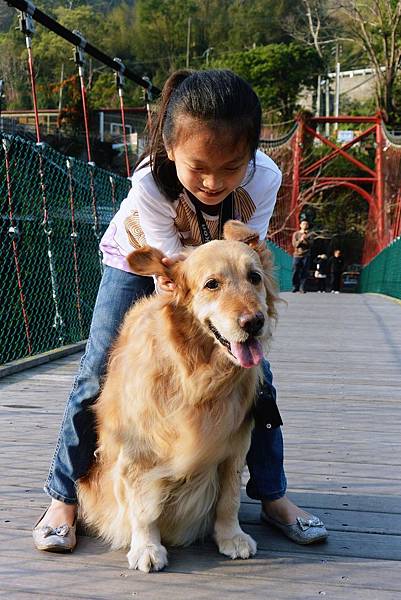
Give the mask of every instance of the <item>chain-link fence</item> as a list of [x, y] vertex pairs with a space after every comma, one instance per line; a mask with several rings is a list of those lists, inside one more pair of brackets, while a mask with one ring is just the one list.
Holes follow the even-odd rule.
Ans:
[[99, 241], [112, 216], [129, 190], [130, 184], [128, 180], [76, 159], [68, 158], [49, 147], [0, 132], [0, 193], [1, 211], [0, 234], [0, 364], [79, 341], [87, 337], [102, 267], [98, 247]]
[[401, 299], [401, 236], [391, 243], [383, 250], [367, 265], [362, 270], [358, 291], [363, 292], [371, 292], [380, 293]]

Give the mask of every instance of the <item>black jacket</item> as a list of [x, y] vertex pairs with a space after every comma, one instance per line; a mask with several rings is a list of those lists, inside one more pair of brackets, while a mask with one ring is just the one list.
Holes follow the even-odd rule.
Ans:
[[337, 257], [333, 256], [329, 259], [330, 265], [330, 273], [339, 275], [338, 274], [342, 273], [344, 265], [344, 261], [342, 257]]

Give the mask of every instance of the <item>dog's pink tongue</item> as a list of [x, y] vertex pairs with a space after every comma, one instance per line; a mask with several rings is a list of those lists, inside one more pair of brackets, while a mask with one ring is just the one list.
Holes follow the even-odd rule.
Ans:
[[244, 342], [231, 342], [231, 353], [235, 356], [242, 367], [247, 368], [258, 365], [263, 357], [263, 350], [262, 346], [259, 341], [255, 338], [251, 338]]

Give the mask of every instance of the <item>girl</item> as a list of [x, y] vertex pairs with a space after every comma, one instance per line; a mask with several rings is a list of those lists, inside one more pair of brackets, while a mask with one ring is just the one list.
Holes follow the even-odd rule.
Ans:
[[[247, 222], [264, 240], [281, 181], [280, 171], [272, 160], [257, 150], [260, 136], [261, 110], [258, 98], [247, 83], [230, 71], [209, 70], [200, 72], [178, 71], [169, 78], [164, 87], [158, 117], [152, 135], [146, 159], [140, 163], [133, 176], [131, 190], [100, 242], [105, 267], [99, 290], [85, 354], [68, 401], [48, 479], [44, 489], [53, 498], [50, 506], [32, 532], [37, 549], [57, 551], [73, 550], [76, 542], [75, 535], [76, 497], [75, 482], [88, 471], [95, 451], [96, 439], [91, 407], [98, 395], [107, 360], [107, 353], [126, 312], [137, 299], [154, 291], [153, 279], [132, 274], [125, 258], [128, 253], [146, 243], [160, 249], [167, 257], [167, 264], [173, 262], [184, 248], [192, 247], [219, 237], [225, 220], [233, 218]], [[283, 443], [269, 364], [264, 362], [265, 381], [258, 398], [252, 443], [247, 459], [250, 475], [247, 490], [249, 496], [262, 501], [262, 519], [277, 526], [294, 541], [303, 544], [325, 539], [327, 532], [322, 522], [293, 504], [286, 496], [286, 480], [283, 467]], [[164, 291], [171, 291], [172, 282], [158, 277], [157, 287]]]

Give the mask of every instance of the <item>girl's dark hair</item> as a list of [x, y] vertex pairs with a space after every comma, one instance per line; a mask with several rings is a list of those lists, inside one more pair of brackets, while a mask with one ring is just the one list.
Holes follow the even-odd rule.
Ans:
[[182, 190], [182, 186], [177, 177], [175, 163], [168, 158], [166, 147], [173, 148], [179, 134], [179, 117], [188, 116], [213, 126], [221, 125], [231, 131], [234, 138], [246, 141], [255, 169], [255, 154], [259, 143], [261, 123], [261, 106], [257, 96], [248, 83], [229, 70], [211, 70], [194, 72], [186, 70], [180, 70], [172, 74], [166, 82], [163, 89], [157, 119], [152, 130], [147, 154], [154, 179], [161, 192], [174, 201]]

